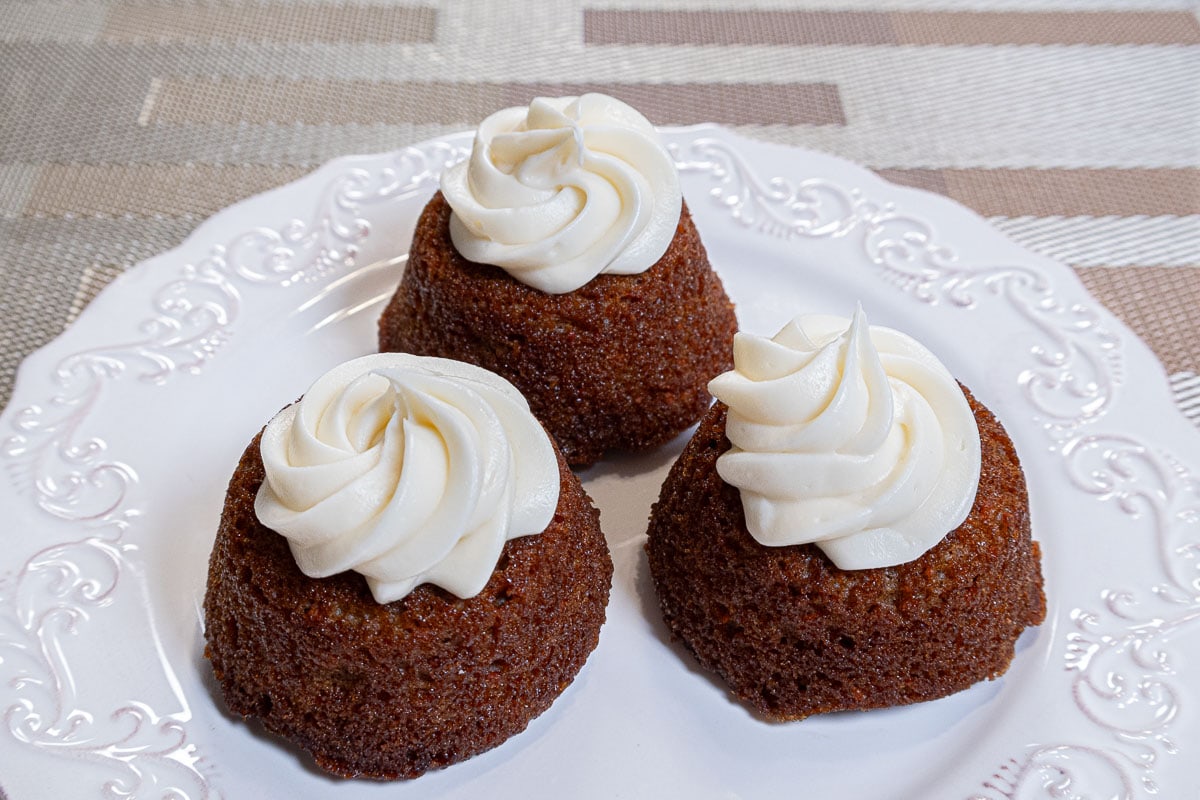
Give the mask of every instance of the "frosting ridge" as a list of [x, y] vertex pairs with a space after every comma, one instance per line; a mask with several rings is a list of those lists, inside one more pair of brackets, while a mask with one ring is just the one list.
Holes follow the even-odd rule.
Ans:
[[473, 365], [443, 359], [384, 352], [342, 363], [318, 379], [299, 401], [275, 415], [263, 431], [260, 448], [266, 476], [256, 498], [255, 511], [261, 522], [286, 537], [299, 568], [315, 579], [352, 569], [364, 575], [377, 602], [386, 603], [402, 598], [420, 583], [431, 582], [465, 599], [478, 593], [486, 585], [507, 539], [543, 532], [553, 517], [560, 493], [558, 467], [552, 444], [519, 392], [503, 378]]
[[606, 95], [591, 93], [577, 97], [535, 98], [528, 107], [504, 108], [485, 119], [478, 128], [470, 158], [442, 173], [441, 189], [451, 207], [450, 234], [454, 246], [467, 260], [500, 266], [519, 281], [554, 295], [573, 291], [600, 274], [635, 274], [645, 271], [665, 253], [675, 233], [682, 207], [682, 195], [675, 166], [650, 122], [632, 107]]
[[975, 418], [957, 381], [930, 351], [907, 335], [885, 327], [869, 326], [860, 306], [852, 319], [822, 315], [797, 316], [771, 339], [738, 332], [734, 340], [734, 369], [709, 382], [710, 392], [729, 407], [725, 431], [733, 446], [717, 460], [720, 477], [740, 490], [748, 530], [758, 542], [770, 547], [815, 542], [840, 569], [860, 569], [901, 564], [918, 557], [964, 521], [973, 504], [981, 471], [981, 446]]

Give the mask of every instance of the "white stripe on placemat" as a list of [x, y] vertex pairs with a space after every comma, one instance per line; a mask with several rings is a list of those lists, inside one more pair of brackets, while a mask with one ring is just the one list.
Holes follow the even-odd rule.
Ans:
[[1176, 401], [1186, 417], [1200, 427], [1200, 377], [1197, 373], [1185, 371], [1170, 376], [1170, 382]]
[[21, 216], [33, 187], [37, 181], [41, 165], [33, 164], [0, 164], [0, 219], [11, 219]]
[[1076, 266], [1177, 266], [1200, 264], [1200, 215], [1181, 216], [1024, 217], [991, 217], [989, 221], [1017, 242], [1057, 260]]
[[102, 289], [124, 271], [125, 265], [111, 264], [95, 264], [85, 267], [71, 303], [65, 325], [70, 325], [90, 302], [97, 296]]
[[[1030, 11], [1065, 11], [1069, 10], [1090, 11], [1189, 10], [1188, 0], [1080, 0], [755, 0], [754, 9], [775, 9], [789, 11], [800, 9], [823, 10], [827, 9], [877, 11], [910, 10], [978, 11], [993, 12], [1003, 10]], [[586, 0], [586, 8], [626, 9], [719, 10], [737, 7], [736, 3], [720, 3], [715, 0]]]

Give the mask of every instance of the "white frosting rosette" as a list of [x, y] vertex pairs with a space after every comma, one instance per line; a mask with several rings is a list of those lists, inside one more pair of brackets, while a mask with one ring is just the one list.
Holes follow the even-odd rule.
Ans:
[[735, 337], [734, 369], [710, 381], [710, 392], [729, 407], [726, 430], [733, 447], [718, 459], [717, 470], [724, 481], [739, 488], [749, 532], [763, 545], [778, 546], [815, 542], [840, 569], [861, 569], [901, 564], [919, 557], [965, 520], [974, 502], [981, 472], [981, 445], [976, 421], [962, 390], [945, 366], [927, 349], [903, 333], [885, 327], [869, 327], [860, 306], [852, 319], [822, 315], [798, 316], [771, 339], [740, 333]]
[[601, 273], [632, 274], [643, 272], [661, 258], [673, 238], [681, 214], [682, 196], [675, 165], [649, 121], [626, 103], [595, 93], [574, 97], [534, 99], [528, 107], [514, 107], [494, 113], [480, 124], [469, 160], [442, 173], [441, 189], [451, 208], [450, 233], [455, 248], [468, 260], [499, 266], [521, 282], [551, 294], [575, 291]]
[[377, 602], [386, 603], [402, 598], [420, 583], [433, 583], [462, 598], [474, 596], [487, 584], [506, 540], [545, 531], [557, 507], [560, 482], [554, 446], [519, 392], [503, 378], [473, 365], [442, 359], [388, 353], [363, 357], [338, 366], [317, 380], [301, 400], [273, 417], [263, 432], [260, 448], [266, 475], [254, 505], [259, 521], [287, 538], [300, 570], [317, 579], [353, 569], [364, 575]]

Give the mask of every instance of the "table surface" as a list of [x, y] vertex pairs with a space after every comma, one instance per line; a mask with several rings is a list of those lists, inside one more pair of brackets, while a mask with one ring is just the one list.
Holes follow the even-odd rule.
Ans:
[[26, 355], [61, 333], [109, 281], [138, 262], [175, 246], [206, 217], [237, 200], [295, 179], [337, 155], [387, 150], [476, 125], [488, 112], [532, 97], [600, 90], [628, 100], [660, 125], [718, 122], [751, 137], [825, 150], [864, 164], [893, 181], [942, 193], [979, 212], [1013, 239], [1072, 267], [1092, 294], [1144, 339], [1162, 363], [1183, 412], [1200, 426], [1200, 8], [1194, 0], [765, 0], [739, 5], [703, 0], [415, 0], [411, 2], [284, 0], [0, 0], [0, 409], [9, 401], [17, 366]]
[[205, 217], [242, 198], [287, 182], [338, 155], [388, 150], [475, 124], [489, 112], [539, 94], [575, 94], [595, 88], [628, 100], [660, 125], [715, 121], [753, 137], [831, 151], [874, 168], [891, 180], [941, 192], [980, 212], [1015, 240], [1071, 266], [1094, 295], [1145, 340], [1162, 362], [1183, 411], [1200, 425], [1200, 20], [1190, 0], [809, 0], [735, 5], [693, 0], [577, 0], [573, 2], [237, 0], [219, 4], [189, 0], [0, 0], [0, 407], [7, 403], [20, 359], [60, 333], [110, 280], [140, 260], [175, 246]]

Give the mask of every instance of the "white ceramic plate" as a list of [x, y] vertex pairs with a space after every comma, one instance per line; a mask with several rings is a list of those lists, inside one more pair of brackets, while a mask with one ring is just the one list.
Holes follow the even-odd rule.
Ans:
[[398, 279], [413, 224], [444, 166], [464, 156], [470, 138], [460, 135], [387, 154], [337, 160], [296, 183], [231, 207], [205, 223], [179, 248], [134, 268], [109, 287], [62, 337], [24, 362], [12, 402], [0, 419], [0, 782], [10, 798], [381, 797], [878, 798], [1195, 797], [1200, 736], [1200, 437], [1172, 405], [1164, 376], [1150, 352], [1085, 293], [1069, 270], [1017, 247], [970, 212], [943, 198], [891, 185], [859, 167], [823, 154], [747, 141], [715, 127], [665, 131], [681, 170], [685, 194], [745, 329], [768, 334], [802, 310], [848, 314], [861, 299], [872, 322], [905, 329], [930, 345], [1010, 429], [1026, 468], [1049, 598], [1049, 620], [1023, 636], [1008, 674], [944, 700], [884, 711], [830, 715], [792, 724], [765, 724], [734, 702], [668, 638], [658, 615], [642, 549], [647, 513], [682, 439], [650, 455], [612, 460], [582, 475], [599, 508], [618, 569], [601, 643], [574, 684], [526, 731], [489, 753], [410, 783], [341, 782], [321, 775], [294, 749], [225, 713], [202, 655], [201, 608], [206, 566], [227, 478], [247, 440], [326, 367], [375, 348], [374, 320]]

